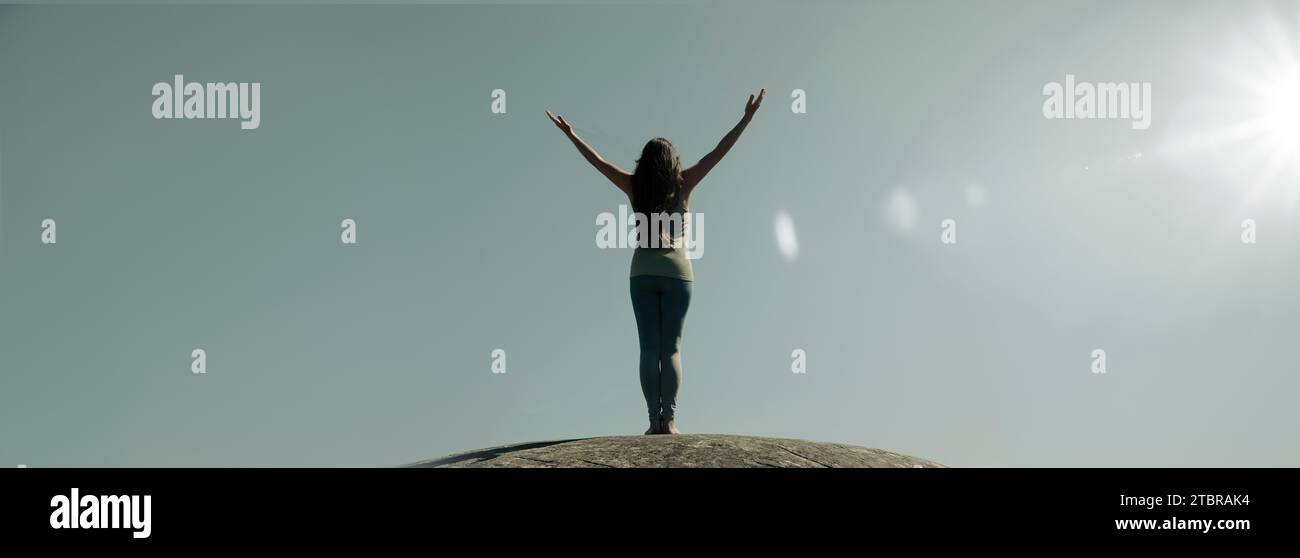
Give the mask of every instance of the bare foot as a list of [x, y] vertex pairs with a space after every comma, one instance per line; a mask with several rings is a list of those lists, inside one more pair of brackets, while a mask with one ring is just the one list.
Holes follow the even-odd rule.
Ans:
[[670, 419], [666, 421], [661, 421], [664, 423], [663, 432], [664, 434], [678, 435], [682, 433], [676, 428], [675, 424], [675, 420]]

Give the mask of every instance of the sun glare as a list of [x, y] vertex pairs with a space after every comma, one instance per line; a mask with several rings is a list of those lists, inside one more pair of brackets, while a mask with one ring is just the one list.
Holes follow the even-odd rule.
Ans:
[[1164, 152], [1182, 163], [1193, 164], [1208, 162], [1233, 186], [1242, 189], [1246, 203], [1266, 199], [1294, 204], [1300, 199], [1300, 35], [1300, 18], [1260, 17], [1253, 27], [1255, 33], [1243, 33], [1208, 62], [1216, 65], [1215, 83], [1206, 84], [1205, 92], [1192, 98], [1182, 115], [1183, 121], [1176, 123]]
[[1300, 152], [1300, 76], [1292, 75], [1275, 85], [1273, 89], [1264, 96], [1263, 110], [1267, 133], [1270, 137], [1269, 141], [1287, 153], [1293, 160]]

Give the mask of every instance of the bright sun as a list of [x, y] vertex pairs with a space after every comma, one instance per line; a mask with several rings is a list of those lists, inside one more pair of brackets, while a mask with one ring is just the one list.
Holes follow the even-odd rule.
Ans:
[[1260, 17], [1253, 33], [1240, 35], [1236, 42], [1218, 50], [1215, 82], [1206, 84], [1205, 94], [1193, 100], [1165, 147], [1165, 153], [1184, 162], [1209, 162], [1235, 186], [1245, 192], [1245, 201], [1257, 201], [1265, 198], [1294, 205], [1300, 200], [1300, 18]]
[[1263, 120], [1269, 140], [1283, 150], [1293, 159], [1300, 154], [1300, 76], [1286, 76], [1284, 80], [1274, 85], [1273, 90], [1268, 92], [1263, 99]]

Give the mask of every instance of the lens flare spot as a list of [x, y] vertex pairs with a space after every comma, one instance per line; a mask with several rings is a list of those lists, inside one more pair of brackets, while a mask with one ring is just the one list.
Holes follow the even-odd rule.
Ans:
[[779, 210], [775, 218], [774, 227], [777, 247], [779, 252], [786, 261], [792, 262], [798, 257], [799, 249], [794, 222], [789, 213], [784, 210]]

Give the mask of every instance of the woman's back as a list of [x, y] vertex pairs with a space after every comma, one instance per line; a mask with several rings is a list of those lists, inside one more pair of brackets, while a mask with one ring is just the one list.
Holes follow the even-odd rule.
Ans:
[[630, 276], [651, 275], [693, 281], [693, 269], [686, 250], [686, 230], [690, 225], [690, 214], [685, 211], [671, 215], [672, 221], [665, 219], [652, 220], [647, 228], [653, 234], [655, 227], [655, 220], [664, 223], [663, 230], [657, 237], [658, 243], [641, 243], [635, 250], [632, 258]]

